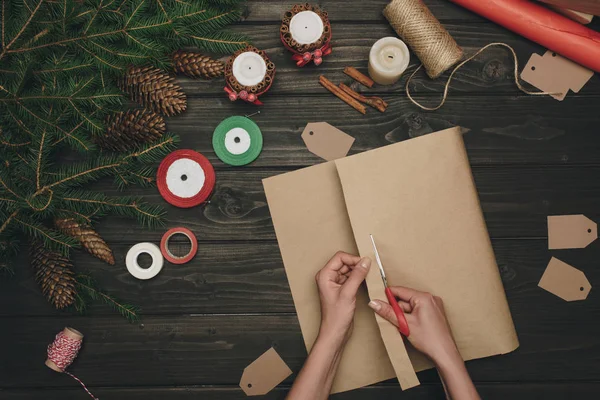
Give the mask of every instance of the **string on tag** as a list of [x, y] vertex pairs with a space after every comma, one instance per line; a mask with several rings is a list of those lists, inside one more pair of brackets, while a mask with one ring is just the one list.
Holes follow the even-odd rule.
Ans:
[[78, 331], [72, 328], [66, 328], [57, 334], [53, 342], [48, 346], [47, 353], [47, 359], [45, 364], [50, 368], [58, 372], [64, 373], [70, 376], [79, 383], [92, 399], [98, 400], [88, 389], [84, 383], [78, 377], [65, 370], [70, 366], [77, 356], [82, 344], [83, 335]]
[[494, 46], [506, 47], [512, 54], [514, 62], [514, 81], [518, 88], [524, 93], [531, 95], [555, 95], [561, 93], [547, 92], [533, 92], [526, 89], [521, 83], [519, 79], [519, 71], [518, 58], [513, 48], [509, 44], [498, 42], [494, 42], [483, 47], [471, 56], [466, 59], [456, 66], [451, 72], [445, 85], [441, 102], [436, 107], [427, 107], [416, 101], [412, 96], [410, 92], [410, 82], [417, 72], [422, 68], [423, 64], [422, 64], [411, 74], [406, 83], [406, 92], [407, 96], [411, 102], [420, 108], [427, 111], [435, 111], [439, 109], [444, 105], [448, 95], [449, 87], [455, 73], [463, 66], [487, 49]]

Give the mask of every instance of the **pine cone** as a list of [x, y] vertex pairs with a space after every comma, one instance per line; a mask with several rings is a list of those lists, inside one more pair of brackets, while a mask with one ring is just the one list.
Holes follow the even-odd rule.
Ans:
[[57, 252], [51, 251], [45, 248], [40, 244], [32, 244], [32, 257], [31, 264], [35, 272], [35, 277], [37, 282], [40, 286], [43, 294], [49, 302], [57, 309], [61, 309], [69, 306], [74, 303], [76, 294], [76, 281], [70, 260], [66, 258]]
[[212, 79], [223, 75], [224, 71], [224, 63], [221, 61], [212, 59], [211, 57], [197, 53], [180, 50], [175, 52], [172, 57], [175, 71], [186, 75], [193, 78], [199, 78]]
[[127, 110], [129, 111], [116, 113], [107, 117], [107, 128], [105, 133], [94, 138], [95, 142], [102, 148], [118, 152], [123, 152], [132, 150], [141, 144], [153, 142], [161, 137], [165, 132], [165, 122], [162, 116], [151, 111], [145, 110]]
[[173, 77], [156, 68], [150, 67], [130, 67], [120, 83], [121, 89], [128, 93], [132, 99], [143, 106], [151, 109], [155, 112], [170, 116], [178, 114], [186, 110], [187, 105], [186, 96]]
[[72, 237], [81, 242], [86, 251], [95, 257], [111, 265], [115, 264], [114, 257], [112, 251], [107, 244], [90, 225], [80, 223], [73, 218], [57, 218], [54, 223], [58, 230], [64, 234]]

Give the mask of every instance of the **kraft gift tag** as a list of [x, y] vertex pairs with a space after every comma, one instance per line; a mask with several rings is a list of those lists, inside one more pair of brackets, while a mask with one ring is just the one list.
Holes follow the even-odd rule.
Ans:
[[247, 396], [253, 396], [266, 394], [276, 387], [280, 383], [293, 373], [284, 361], [283, 361], [274, 348], [271, 348], [245, 368], [240, 381], [240, 386]]
[[570, 215], [548, 216], [548, 249], [561, 249], [584, 248], [598, 238], [597, 224], [585, 216], [581, 215]]
[[539, 282], [538, 286], [567, 301], [585, 300], [591, 289], [591, 285], [583, 272], [569, 265], [558, 259], [553, 257], [547, 267], [542, 277]]
[[577, 93], [586, 83], [593, 76], [594, 72], [579, 65], [551, 51], [547, 51], [542, 57], [534, 52], [520, 75], [522, 79], [544, 92], [554, 93], [551, 96], [560, 101], [564, 100], [569, 89]]
[[328, 161], [331, 161], [336, 159], [345, 157], [349, 151], [355, 139], [342, 131], [325, 122], [319, 122], [315, 123], [308, 123], [305, 128], [301, 136], [304, 142], [310, 152]]

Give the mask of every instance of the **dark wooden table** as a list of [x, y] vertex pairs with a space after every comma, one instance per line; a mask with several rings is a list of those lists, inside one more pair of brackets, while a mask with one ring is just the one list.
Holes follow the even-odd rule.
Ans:
[[[251, 114], [255, 107], [229, 102], [222, 90], [223, 82], [179, 79], [188, 96], [188, 112], [167, 122], [169, 130], [181, 136], [181, 147], [202, 151], [216, 166], [217, 188], [209, 206], [184, 210], [167, 206], [167, 227], [188, 226], [199, 237], [199, 253], [192, 262], [179, 266], [168, 264], [157, 278], [146, 282], [136, 280], [125, 270], [124, 257], [130, 246], [143, 240], [158, 243], [163, 232], [143, 229], [127, 219], [109, 218], [98, 229], [111, 245], [118, 261], [116, 266], [108, 266], [82, 253], [75, 256], [78, 268], [90, 271], [107, 291], [144, 309], [142, 323], [130, 324], [104, 306], [95, 304], [84, 317], [55, 311], [42, 298], [25, 259], [14, 280], [0, 283], [0, 399], [87, 399], [86, 393], [69, 377], [60, 375], [43, 366], [46, 346], [63, 326], [73, 326], [86, 334], [84, 348], [71, 369], [102, 399], [241, 399], [245, 397], [237, 386], [244, 367], [273, 345], [296, 373], [306, 355], [260, 179], [321, 162], [305, 149], [300, 134], [308, 121], [326, 121], [357, 138], [351, 152], [357, 153], [457, 125], [467, 128], [464, 136], [478, 190], [521, 345], [513, 354], [469, 362], [469, 369], [484, 399], [527, 399], [598, 398], [600, 388], [600, 301], [594, 289], [586, 301], [567, 303], [536, 286], [552, 255], [584, 271], [593, 286], [600, 285], [600, 242], [581, 250], [547, 251], [547, 214], [583, 213], [600, 222], [600, 79], [595, 75], [579, 94], [570, 93], [564, 102], [521, 94], [512, 82], [513, 63], [507, 50], [491, 49], [456, 74], [447, 104], [438, 112], [422, 112], [410, 103], [404, 94], [404, 79], [396, 85], [366, 90], [384, 97], [391, 106], [382, 114], [370, 108], [364, 117], [331, 95], [318, 85], [318, 76], [325, 73], [333, 82], [351, 82], [341, 71], [348, 65], [366, 69], [369, 48], [377, 39], [394, 33], [380, 13], [388, 0], [351, 1], [321, 0], [332, 21], [334, 52], [318, 67], [296, 68], [278, 39], [279, 18], [294, 2], [259, 0], [250, 2], [246, 20], [234, 27], [250, 36], [257, 47], [266, 50], [277, 66], [277, 78], [259, 114], [253, 117], [264, 133], [264, 151], [253, 164], [240, 168], [227, 167], [216, 158], [211, 145], [212, 130], [225, 116]], [[490, 42], [505, 42], [514, 47], [523, 65], [532, 52], [544, 53], [542, 48], [444, 0], [427, 0], [427, 4], [468, 54]], [[443, 398], [443, 391], [434, 371], [418, 374], [423, 385], [402, 393], [395, 380], [333, 397], [338, 399], [397, 398], [414, 399]], [[437, 103], [444, 79], [432, 81], [420, 75], [411, 86], [423, 101]], [[283, 399], [294, 375], [265, 398]], [[151, 202], [165, 205], [156, 189], [138, 190]], [[118, 191], [109, 181], [101, 187], [109, 194]], [[413, 58], [409, 71], [415, 70], [417, 60]]]

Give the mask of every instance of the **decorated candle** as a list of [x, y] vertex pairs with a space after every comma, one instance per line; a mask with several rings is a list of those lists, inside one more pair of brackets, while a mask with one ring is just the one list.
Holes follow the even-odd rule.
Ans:
[[409, 50], [402, 40], [395, 37], [384, 37], [376, 42], [370, 50], [368, 71], [370, 76], [376, 83], [384, 85], [391, 85], [397, 81], [408, 66], [410, 59]]
[[301, 11], [293, 16], [289, 25], [289, 30], [292, 37], [297, 43], [307, 45], [317, 42], [322, 36], [324, 29], [324, 25], [320, 15], [312, 11]]
[[251, 51], [247, 51], [238, 55], [233, 62], [232, 71], [234, 77], [242, 86], [254, 86], [262, 82], [265, 77], [267, 70], [267, 66], [265, 60], [258, 53]]

